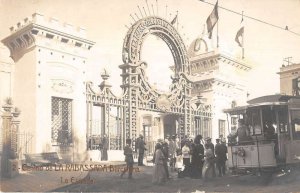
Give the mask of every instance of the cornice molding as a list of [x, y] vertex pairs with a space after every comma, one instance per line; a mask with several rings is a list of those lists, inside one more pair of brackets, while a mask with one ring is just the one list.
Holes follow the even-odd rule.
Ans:
[[58, 28], [56, 24], [57, 20], [51, 18], [50, 22], [44, 22], [36, 21], [36, 17], [40, 14], [35, 14], [32, 20], [25, 19], [21, 25], [20, 21], [15, 27], [10, 27], [11, 35], [2, 40], [2, 43], [10, 49], [10, 55], [13, 59], [16, 62], [22, 55], [30, 50], [30, 48], [36, 45], [40, 45], [39, 41], [40, 42], [46, 40], [55, 40], [56, 43], [60, 43], [64, 45], [72, 46], [74, 48], [78, 48], [82, 49], [87, 50], [91, 49], [95, 42], [85, 39], [82, 34], [80, 30], [84, 31], [81, 27], [76, 32], [70, 24], [66, 24]]
[[219, 62], [217, 61], [221, 61], [226, 64], [226, 63], [231, 65], [236, 68], [241, 69], [239, 70], [249, 71], [252, 69], [251, 66], [240, 60], [233, 58], [232, 57], [222, 53], [218, 53], [212, 52], [209, 54], [196, 56], [190, 58], [190, 66], [192, 71], [198, 67], [198, 69], [209, 69], [212, 67], [206, 67], [209, 66], [217, 66]]

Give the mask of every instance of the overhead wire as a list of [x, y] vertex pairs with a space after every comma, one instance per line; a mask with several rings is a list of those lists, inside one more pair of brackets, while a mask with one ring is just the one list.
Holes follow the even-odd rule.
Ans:
[[[285, 31], [288, 32], [289, 32], [295, 35], [300, 36], [300, 33], [295, 32], [288, 29], [288, 26], [283, 27], [267, 22], [260, 19], [254, 18], [254, 17], [243, 14], [244, 17], [250, 19], [254, 20], [261, 23], [274, 27]], [[242, 15], [242, 14], [236, 11], [220, 6], [217, 7], [219, 8], [235, 14], [243, 16]], [[208, 4], [214, 6], [215, 4], [208, 2], [207, 2], [203, 0], [199, 0], [200, 2]]]

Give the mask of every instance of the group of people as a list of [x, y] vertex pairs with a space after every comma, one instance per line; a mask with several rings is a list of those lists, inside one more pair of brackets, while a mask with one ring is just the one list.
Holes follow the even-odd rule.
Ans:
[[[254, 144], [254, 142], [251, 135], [252, 135], [255, 134], [260, 134], [261, 130], [262, 130], [259, 125], [255, 125], [254, 128], [252, 128], [252, 126], [246, 125], [244, 119], [239, 119], [238, 122], [238, 126], [237, 130], [233, 133], [229, 134], [228, 138], [229, 140], [229, 145], [236, 145], [234, 144], [243, 145], [250, 145]], [[275, 129], [271, 121], [269, 120], [267, 120], [263, 126], [264, 138], [265, 142], [277, 141], [276, 140], [276, 136]], [[255, 133], [255, 127], [257, 127], [257, 129], [259, 132], [260, 133]], [[251, 127], [251, 129], [253, 133], [251, 134], [250, 129]], [[238, 141], [236, 140], [237, 138], [238, 140]]]
[[219, 172], [219, 176], [225, 176], [225, 165], [227, 158], [227, 151], [226, 142], [216, 138], [216, 146], [211, 142], [211, 138], [206, 138], [204, 143], [201, 135], [197, 135], [194, 140], [188, 139], [186, 135], [180, 142], [176, 136], [170, 137], [166, 141], [159, 140], [155, 147], [155, 152], [153, 158], [154, 166], [153, 177], [152, 182], [156, 184], [162, 184], [170, 178], [168, 166], [169, 168], [174, 169], [175, 163], [182, 159], [183, 164], [183, 168], [178, 168], [178, 177], [204, 178], [205, 179], [216, 176], [215, 166], [217, 166]]
[[102, 137], [98, 136], [97, 137], [89, 138], [87, 146], [88, 150], [99, 150], [99, 160], [101, 155], [101, 161], [106, 161], [108, 160], [108, 156], [109, 142], [108, 138], [106, 134], [105, 133]]
[[[219, 172], [219, 176], [225, 175], [225, 163], [227, 159], [227, 151], [226, 142], [216, 138], [216, 146], [211, 142], [211, 138], [206, 138], [204, 143], [201, 135], [197, 135], [193, 141], [186, 136], [181, 141], [175, 136], [169, 137], [164, 140], [160, 140], [156, 143], [153, 158], [153, 163], [154, 165], [152, 183], [157, 184], [163, 184], [170, 178], [169, 167], [173, 171], [177, 170], [178, 174], [178, 177], [186, 177], [207, 179], [211, 177], [216, 177], [216, 171], [215, 167], [217, 167]], [[127, 138], [124, 150], [125, 159], [126, 165], [126, 169], [122, 172], [121, 177], [128, 171], [128, 178], [132, 179], [132, 175], [134, 160], [133, 155], [134, 153], [131, 147], [132, 140]], [[145, 143], [141, 134], [135, 142], [136, 150], [139, 156], [138, 161], [139, 166], [143, 166], [144, 151], [146, 150]], [[183, 168], [176, 168], [176, 164], [181, 159], [183, 163]]]

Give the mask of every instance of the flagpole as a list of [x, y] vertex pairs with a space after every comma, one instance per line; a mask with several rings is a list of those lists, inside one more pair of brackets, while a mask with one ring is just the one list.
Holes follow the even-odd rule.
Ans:
[[156, 0], [156, 7], [157, 11], [156, 15], [158, 16], [158, 0]]
[[143, 18], [144, 17], [141, 10], [139, 6], [137, 6], [142, 17]]
[[[219, 31], [218, 33], [219, 29], [219, 21], [217, 21], [217, 48], [219, 48]], [[218, 9], [218, 0], [217, 1], [217, 11]], [[218, 14], [219, 14], [219, 13], [218, 12]]]
[[166, 20], [168, 15], [167, 14], [167, 8], [168, 6], [166, 4]]
[[[244, 59], [244, 37], [245, 29], [242, 35], [242, 59]], [[242, 12], [242, 22], [243, 20], [243, 10]], [[244, 24], [243, 25], [244, 27]]]
[[179, 21], [178, 14], [178, 9], [177, 11], [177, 32], [178, 30], [178, 26], [179, 22], [178, 21]]

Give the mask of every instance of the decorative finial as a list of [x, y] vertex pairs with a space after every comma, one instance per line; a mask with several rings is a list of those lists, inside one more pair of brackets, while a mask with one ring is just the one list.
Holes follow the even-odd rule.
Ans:
[[101, 76], [104, 81], [108, 79], [110, 76], [105, 68], [104, 68], [102, 73]]

